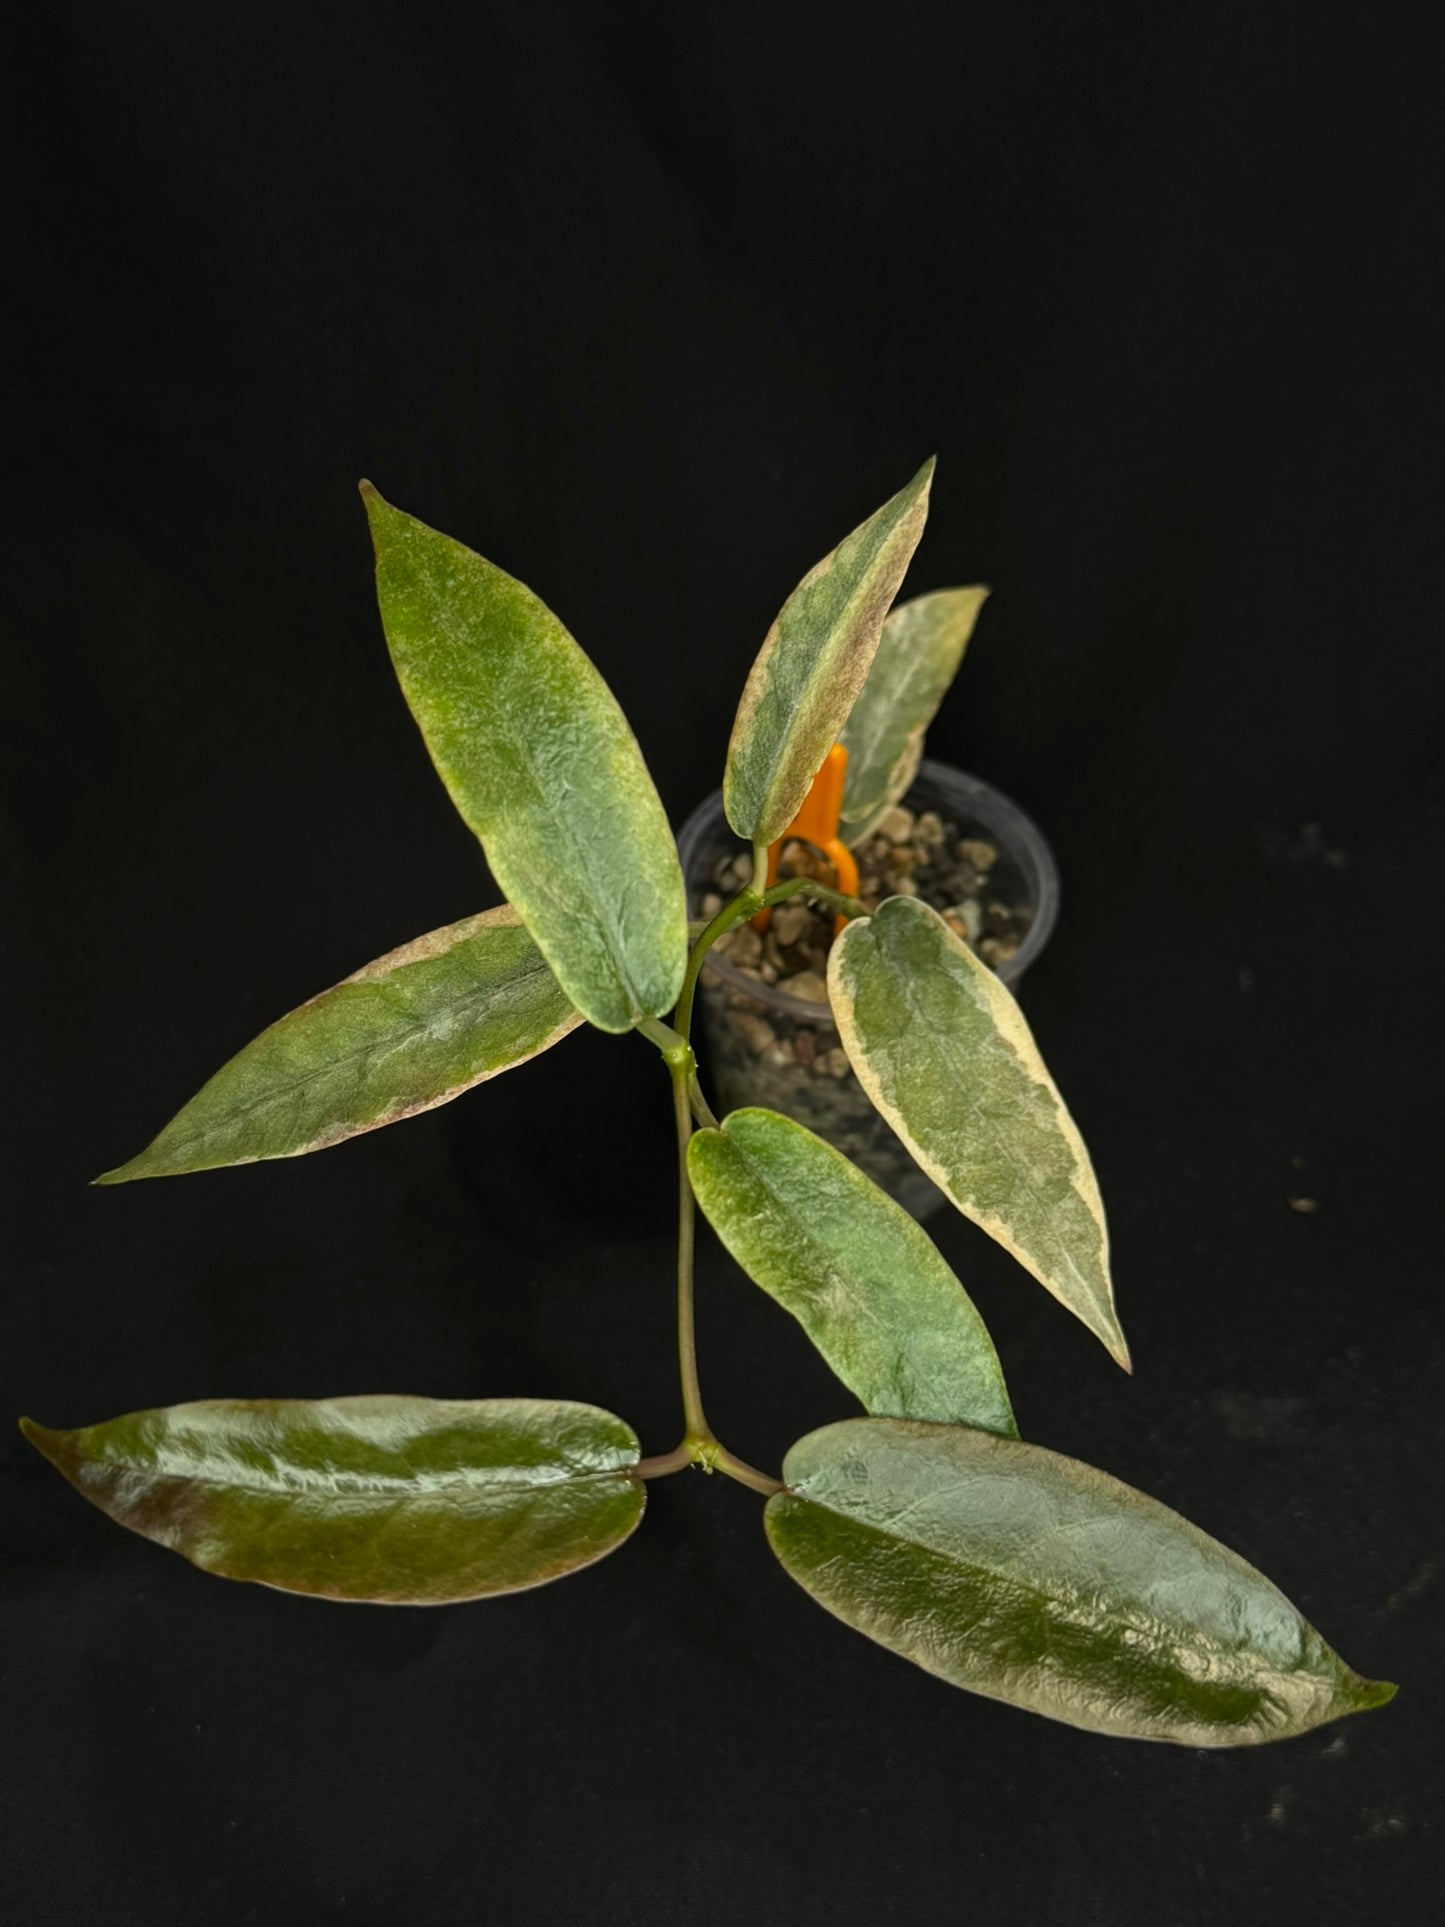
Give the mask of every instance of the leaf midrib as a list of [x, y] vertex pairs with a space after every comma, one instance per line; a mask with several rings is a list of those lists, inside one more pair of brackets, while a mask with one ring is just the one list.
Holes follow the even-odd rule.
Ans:
[[[381, 1054], [387, 1043], [375, 1040], [330, 1054], [325, 1063], [282, 1084], [276, 1084], [263, 1093], [228, 1104], [225, 1118], [169, 1141], [170, 1147], [203, 1146], [226, 1134], [227, 1120], [286, 1105], [299, 1093], [318, 1081], [342, 1075], [344, 1069]], [[464, 1020], [473, 1005], [487, 1003], [496, 992], [496, 983], [463, 992], [455, 1004], [447, 1005], [448, 1014], [456, 1011]], [[396, 1026], [409, 1045], [432, 1031], [435, 1025], [423, 1019], [403, 1018]], [[370, 979], [363, 983], [341, 984], [322, 996], [335, 995], [345, 990], [371, 989], [384, 997], [396, 988], [385, 979]], [[535, 965], [529, 965], [511, 982], [518, 987], [549, 967], [539, 953]], [[273, 1035], [291, 1020], [285, 1017], [261, 1036]], [[457, 1094], [480, 1079], [472, 1079], [454, 1088]]]
[[[546, 817], [558, 829], [572, 856], [573, 879], [586, 885], [589, 892], [583, 908], [587, 920], [602, 937], [604, 955], [615, 985], [622, 991], [634, 1024], [646, 1012], [628, 963], [628, 953], [612, 914], [616, 907], [611, 895], [593, 893], [587, 855], [569, 818], [561, 812], [559, 801], [538, 774], [531, 741], [523, 734], [509, 745]], [[553, 642], [562, 644], [561, 654], [569, 670], [580, 673], [584, 684], [590, 670], [595, 694], [628, 735], [626, 720], [604, 679], [562, 621], [531, 591], [518, 582], [516, 586], [537, 605], [553, 628]], [[467, 658], [465, 640], [449, 627], [452, 643], [464, 662]], [[497, 832], [472, 826], [483, 846]], [[500, 811], [495, 822], [505, 841], [507, 811]], [[508, 679], [518, 666], [515, 647], [508, 663]], [[495, 696], [487, 705], [495, 720], [498, 703]], [[577, 915], [580, 907], [574, 903], [568, 906], [569, 914]], [[448, 731], [463, 740], [465, 732]], [[499, 691], [501, 677], [491, 686]]]
[[[900, 682], [887, 701], [872, 701], [862, 706], [869, 686], [866, 681], [850, 721], [858, 717], [858, 738], [855, 753], [859, 769], [866, 771], [877, 761], [880, 745], [885, 741], [894, 718], [905, 709], [920, 672], [920, 664], [916, 655], [912, 660], [904, 660]], [[870, 679], [881, 665], [887, 671], [888, 661], [883, 654], [888, 641], [888, 623], [885, 619]], [[895, 755], [884, 770], [873, 770], [872, 791], [880, 791], [880, 779], [890, 777], [899, 759]], [[926, 724], [911, 724], [904, 730], [902, 747], [906, 748], [913, 735]], [[872, 796], [865, 800], [865, 807], [872, 807]], [[935, 678], [929, 677], [930, 688]]]
[[488, 1474], [484, 1482], [464, 1474], [453, 1476], [447, 1485], [398, 1491], [409, 1475], [399, 1473], [389, 1480], [338, 1488], [320, 1481], [335, 1475], [317, 1475], [315, 1484], [279, 1485], [211, 1474], [142, 1466], [134, 1461], [102, 1457], [97, 1459], [79, 1458], [80, 1468], [92, 1467], [221, 1492], [272, 1499], [285, 1505], [318, 1495], [371, 1498], [390, 1504], [423, 1503], [448, 1497], [453, 1491], [476, 1492], [491, 1484], [504, 1491], [550, 1492], [564, 1486], [578, 1486], [601, 1480], [619, 1479], [637, 1484], [629, 1466], [581, 1471], [558, 1469], [545, 1478]]
[[[831, 626], [831, 634], [819, 650], [794, 702], [788, 710], [779, 733], [782, 744], [787, 745], [798, 717], [820, 686], [827, 687], [836, 679], [835, 668], [842, 634], [852, 628], [870, 571], [893, 541], [906, 515], [906, 510], [875, 545], [867, 559], [859, 568], [857, 576]], [[772, 780], [765, 785], [763, 797], [764, 807], [771, 804], [787, 772], [785, 764], [774, 770]], [[836, 548], [819, 567], [817, 575], [833, 573], [838, 566]], [[787, 613], [786, 605], [776, 624], [775, 652], [781, 644], [783, 615]], [[773, 676], [773, 687], [777, 688], [777, 677]], [[805, 585], [800, 583], [795, 596]]]
[[[831, 1276], [847, 1287], [849, 1300], [873, 1326], [883, 1327], [883, 1321], [865, 1297], [860, 1295], [852, 1273], [843, 1270], [831, 1247], [822, 1239], [807, 1220], [799, 1216], [790, 1201], [776, 1190], [768, 1180], [755, 1157], [743, 1148], [736, 1138], [729, 1138], [730, 1142], [759, 1187], [778, 1209], [796, 1228], [797, 1234], [808, 1250], [819, 1255]], [[764, 1286], [780, 1305], [797, 1315], [792, 1306], [769, 1287]], [[810, 1309], [815, 1307], [816, 1293], [808, 1291]]]
[[[915, 983], [911, 971], [886, 971], [889, 980], [899, 985], [899, 996], [909, 1025], [921, 1026], [946, 1058], [956, 1084], [967, 1088], [967, 1062], [956, 1049], [952, 1032], [931, 1026], [911, 994]], [[1048, 1215], [1032, 1173], [1009, 1153], [990, 1114], [984, 1109], [976, 1109], [970, 1114], [1007, 1169], [1017, 1172], [1037, 1216], [1046, 1220]], [[1074, 1278], [1079, 1279], [1092, 1303], [1094, 1289], [1058, 1238], [1053, 1239], [1053, 1248]], [[1016, 1220], [995, 1211], [987, 1211], [975, 1197], [973, 1206], [988, 1218], [1016, 1230]], [[995, 1037], [1009, 1052], [1020, 1074], [1037, 1087], [1037, 1083], [1015, 1052], [999, 1035], [995, 1026]], [[1078, 1186], [1078, 1164], [1075, 1158], [1069, 1178], [1071, 1191], [1087, 1205]], [[895, 1101], [889, 1106], [911, 1140], [917, 1135], [908, 1128]], [[950, 981], [959, 982], [956, 973], [949, 971]], [[855, 1013], [857, 1004], [856, 994], [852, 1000]], [[965, 991], [971, 990], [965, 979]]]
[[[1046, 1587], [943, 1552], [935, 1546], [829, 1505], [796, 1487], [786, 1487], [786, 1493], [859, 1530], [955, 1566], [964, 1573], [1014, 1589], [1059, 1609], [1069, 1624], [1081, 1630], [1090, 1630], [1096, 1623], [1075, 1609], [1083, 1596], [1076, 1588], [1058, 1594]], [[1137, 1609], [1132, 1612], [1111, 1600], [1110, 1613], [1112, 1622], [1149, 1640], [1154, 1652], [1164, 1658], [1157, 1630], [1170, 1624], [1162, 1618], [1151, 1620]], [[1198, 1644], [1207, 1654], [1215, 1654], [1237, 1667], [1240, 1654], [1201, 1635]], [[1177, 1647], [1192, 1642], [1176, 1636], [1169, 1643]], [[1277, 1662], [1266, 1660], [1272, 1670], [1280, 1671]]]

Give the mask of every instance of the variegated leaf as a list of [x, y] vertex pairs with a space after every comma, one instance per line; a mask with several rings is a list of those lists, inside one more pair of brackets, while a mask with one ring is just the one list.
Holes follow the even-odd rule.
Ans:
[[999, 979], [922, 901], [899, 897], [886, 900], [874, 917], [849, 923], [829, 956], [829, 993], [843, 1046], [864, 1089], [919, 1163], [960, 1210], [1009, 1251], [1096, 1335], [1127, 1370], [1128, 1350], [1114, 1306], [1104, 1211], [1088, 1154], [1016, 1003]]
[[1246, 1561], [1158, 1502], [1095, 1469], [1032, 1445], [971, 1429], [867, 1418], [828, 1426], [795, 1444], [784, 1463], [785, 1490], [769, 1501], [764, 1518], [772, 1548], [792, 1578], [838, 1619], [950, 1683], [1093, 1732], [1200, 1747], [1247, 1745], [1292, 1737], [1331, 1720], [1387, 1703], [1396, 1688], [1355, 1674], [1275, 1587]]
[[912, 782], [922, 756], [924, 736], [956, 674], [989, 591], [982, 586], [941, 590], [916, 597], [892, 610], [885, 622], [874, 661], [839, 739], [848, 753], [839, 835], [850, 845], [861, 843], [887, 809], [900, 800]]
[[387, 954], [271, 1025], [217, 1072], [141, 1154], [96, 1181], [115, 1184], [315, 1151], [446, 1102], [550, 1047], [582, 1023], [514, 909], [503, 906], [430, 933]]
[[369, 484], [362, 485], [377, 556], [378, 600], [396, 672], [432, 758], [458, 810], [482, 843], [497, 881], [524, 921], [573, 1004], [597, 1027], [616, 1032], [670, 1010], [678, 995], [686, 958], [686, 913], [680, 866], [665, 814], [626, 718], [596, 669], [554, 614], [525, 586], [469, 549], [387, 504]]
[[981, 1318], [937, 1248], [915, 1220], [844, 1155], [792, 1120], [770, 1110], [749, 1108], [732, 1112], [718, 1129], [698, 1130], [688, 1144], [688, 1169], [700, 1205], [725, 1245], [748, 1275], [796, 1317], [829, 1365], [871, 1413], [960, 1423], [1017, 1435], [998, 1357]]
[[729, 745], [723, 792], [727, 819], [738, 835], [753, 843], [771, 843], [789, 826], [845, 722], [871, 665], [884, 621], [923, 530], [934, 463], [930, 459], [912, 480], [809, 572], [788, 599], [769, 632], [747, 679]]

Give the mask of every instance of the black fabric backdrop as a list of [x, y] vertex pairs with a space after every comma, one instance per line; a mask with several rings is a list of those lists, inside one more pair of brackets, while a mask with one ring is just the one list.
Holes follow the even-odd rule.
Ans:
[[[994, 1329], [1026, 1434], [1153, 1491], [1264, 1567], [1359, 1668], [1403, 1683], [1391, 1709], [1274, 1749], [1214, 1755], [1107, 1742], [951, 1691], [826, 1618], [771, 1561], [750, 1493], [694, 1475], [659, 1484], [638, 1537], [592, 1572], [529, 1596], [450, 1611], [340, 1609], [210, 1579], [89, 1511], [13, 1433], [0, 1451], [6, 1923], [638, 1923], [1423, 1921], [1437, 1902], [1440, 1325], [1436, 1018], [1440, 968], [1436, 316], [1425, 294], [1433, 8], [570, 6], [485, 0], [473, 7], [50, 5], [7, 28], [4, 199], [6, 435], [7, 1252], [0, 1408], [64, 1426], [187, 1397], [382, 1391], [580, 1396], [625, 1414], [655, 1452], [674, 1442], [669, 1105], [652, 1050], [592, 1032], [449, 1108], [313, 1158], [113, 1191], [87, 1190], [261, 1025], [390, 946], [495, 899], [478, 854], [431, 771], [381, 646], [357, 475], [533, 584], [593, 655], [632, 717], [675, 822], [716, 782], [741, 679], [774, 611], [805, 568], [937, 449], [935, 509], [910, 585], [989, 579], [996, 593], [931, 747], [1022, 799], [1057, 847], [1065, 914], [1025, 1002], [1102, 1173], [1134, 1379], [966, 1224], [935, 1227]], [[706, 1244], [699, 1269], [704, 1376], [714, 1423], [757, 1463], [851, 1406], [793, 1326]]]

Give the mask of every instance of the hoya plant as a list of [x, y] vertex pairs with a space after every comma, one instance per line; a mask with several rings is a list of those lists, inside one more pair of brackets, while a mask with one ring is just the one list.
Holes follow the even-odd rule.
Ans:
[[[1086, 1148], [1008, 989], [934, 909], [906, 895], [866, 906], [813, 876], [766, 884], [769, 849], [787, 832], [836, 742], [849, 751], [843, 829], [856, 840], [909, 785], [924, 730], [957, 666], [984, 592], [948, 590], [890, 610], [926, 520], [932, 462], [804, 576], [770, 629], [744, 687], [723, 773], [726, 818], [751, 855], [752, 880], [702, 927], [690, 927], [673, 836], [633, 734], [599, 673], [559, 620], [523, 583], [362, 487], [376, 552], [380, 614], [401, 687], [452, 802], [479, 839], [507, 903], [414, 939], [283, 1017], [225, 1065], [140, 1154], [99, 1181], [115, 1184], [315, 1151], [444, 1103], [555, 1046], [583, 1023], [645, 1040], [669, 1075], [678, 1154], [677, 1316], [683, 1431], [674, 1449], [647, 1457], [626, 1421], [594, 1405], [519, 1397], [461, 1401], [392, 1394], [322, 1400], [208, 1399], [58, 1432], [23, 1420], [26, 1435], [84, 1496], [123, 1524], [218, 1574], [336, 1600], [442, 1605], [532, 1587], [578, 1571], [620, 1547], [642, 1521], [649, 1482], [698, 1466], [757, 1491], [768, 1542], [785, 1571], [828, 1612], [948, 1682], [1099, 1733], [1214, 1747], [1281, 1739], [1389, 1700], [1395, 1688], [1359, 1677], [1254, 1567], [1166, 1507], [1104, 1473], [1020, 1438], [993, 1343], [962, 1285], [922, 1227], [837, 1150], [781, 1113], [752, 1107], [714, 1116], [689, 1042], [699, 973], [713, 944], [739, 922], [800, 893], [838, 918], [827, 987], [847, 1058], [870, 1099], [937, 1187], [1129, 1366], [1111, 1283], [1104, 1214]], [[709, 1425], [700, 1386], [693, 1321], [693, 1249], [698, 1206], [745, 1273], [793, 1315], [864, 1412], [801, 1438], [776, 1475], [747, 1463]]]

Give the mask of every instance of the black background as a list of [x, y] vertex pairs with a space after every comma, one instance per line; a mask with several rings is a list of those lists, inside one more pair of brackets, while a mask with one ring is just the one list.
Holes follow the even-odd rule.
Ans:
[[[674, 822], [716, 781], [742, 676], [796, 577], [937, 449], [935, 507], [909, 586], [987, 579], [996, 593], [930, 747], [1019, 797], [1051, 835], [1065, 876], [1064, 918], [1025, 1003], [1101, 1170], [1134, 1379], [961, 1220], [936, 1231], [993, 1326], [1026, 1435], [1143, 1485], [1261, 1564], [1361, 1670], [1403, 1682], [1392, 1708], [1272, 1749], [1212, 1755], [1104, 1741], [951, 1691], [827, 1619], [772, 1563], [750, 1493], [694, 1474], [657, 1485], [643, 1531], [595, 1571], [530, 1596], [449, 1611], [339, 1609], [209, 1579], [92, 1513], [12, 1433], [1, 1482], [6, 1923], [638, 1923], [1419, 1921], [1438, 1897], [1440, 1263], [1435, 1081], [1440, 945], [1436, 315], [1426, 296], [1435, 10], [1351, 7], [579, 6], [47, 6], [8, 28], [4, 159], [6, 436], [7, 1250], [0, 1409], [65, 1426], [188, 1397], [400, 1390], [583, 1397], [625, 1414], [653, 1452], [674, 1442], [669, 1106], [653, 1052], [590, 1032], [458, 1105], [313, 1158], [113, 1191], [88, 1190], [263, 1024], [372, 956], [494, 898], [396, 691], [377, 626], [357, 475], [534, 585], [590, 651], [633, 719]], [[851, 1406], [790, 1323], [708, 1246], [700, 1267], [703, 1368], [713, 1422], [757, 1463]]]

